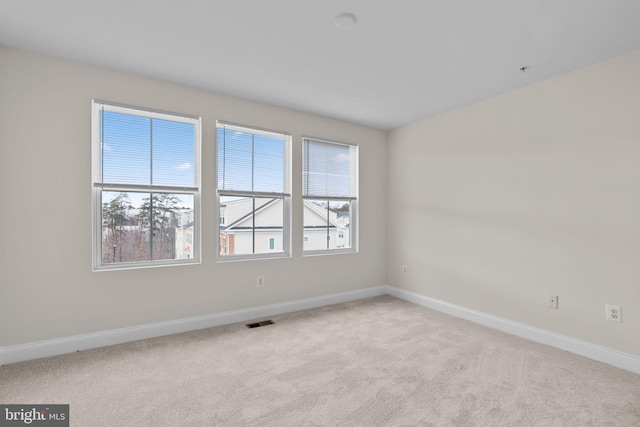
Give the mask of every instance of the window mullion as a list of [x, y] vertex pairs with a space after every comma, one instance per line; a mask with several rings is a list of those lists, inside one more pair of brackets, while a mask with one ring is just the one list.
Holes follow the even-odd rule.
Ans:
[[[252, 253], [255, 254], [256, 252], [256, 231], [255, 229], [256, 225], [255, 221], [256, 213], [256, 200], [255, 195], [252, 198]], [[252, 134], [252, 139], [251, 162], [251, 192], [255, 191], [255, 135]]]
[[149, 202], [149, 257], [149, 261], [153, 261], [154, 229], [153, 219], [154, 215], [153, 210], [154, 202], [153, 197], [153, 193], [150, 193]]
[[[100, 182], [104, 184], [104, 152], [103, 154], [104, 146], [104, 126], [100, 126], [100, 150], [99, 148], [100, 156]], [[104, 120], [104, 107], [101, 107], [99, 111], [100, 113], [100, 123], [102, 124]]]
[[153, 161], [153, 120], [149, 118], [149, 145], [150, 147], [149, 152], [150, 152], [149, 156], [149, 160], [150, 168], [149, 167], [150, 174], [149, 181], [150, 185], [154, 185], [153, 176], [153, 172], [154, 168]]
[[326, 221], [327, 229], [326, 241], [327, 243], [327, 249], [330, 249], [330, 204], [328, 200], [327, 202], [327, 218], [326, 216], [327, 223]]

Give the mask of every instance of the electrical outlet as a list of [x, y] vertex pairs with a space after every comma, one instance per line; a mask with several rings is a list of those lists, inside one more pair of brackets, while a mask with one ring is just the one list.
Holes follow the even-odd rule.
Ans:
[[408, 267], [405, 265], [403, 265], [402, 268], [402, 273], [403, 275], [407, 275], [408, 273]]
[[265, 282], [264, 276], [257, 276], [257, 287], [263, 287], [264, 285], [264, 280]]
[[616, 305], [605, 304], [606, 312], [606, 320], [613, 322], [617, 322], [621, 323], [622, 322], [622, 318], [621, 307]]
[[557, 309], [558, 307], [558, 296], [556, 295], [548, 295], [547, 300], [547, 306], [550, 308]]

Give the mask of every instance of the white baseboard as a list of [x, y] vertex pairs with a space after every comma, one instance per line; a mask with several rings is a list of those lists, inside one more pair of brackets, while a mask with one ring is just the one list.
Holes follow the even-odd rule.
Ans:
[[0, 365], [13, 363], [68, 353], [161, 336], [228, 324], [258, 319], [271, 316], [381, 295], [386, 293], [387, 286], [379, 286], [364, 289], [287, 302], [272, 304], [208, 315], [125, 328], [31, 343], [0, 348]]
[[502, 318], [469, 309], [391, 286], [386, 286], [386, 293], [392, 296], [460, 318], [465, 319], [513, 335], [571, 352], [578, 355], [636, 373], [640, 375], [640, 358], [635, 356], [619, 352], [611, 349], [575, 339]]
[[101, 332], [0, 348], [0, 365], [13, 363], [139, 340], [211, 327], [263, 318], [280, 314], [303, 310], [386, 294], [432, 309], [517, 336], [574, 353], [585, 357], [640, 374], [640, 358], [600, 346], [533, 327], [424, 296], [388, 285], [347, 292], [226, 312], [209, 315], [156, 323]]

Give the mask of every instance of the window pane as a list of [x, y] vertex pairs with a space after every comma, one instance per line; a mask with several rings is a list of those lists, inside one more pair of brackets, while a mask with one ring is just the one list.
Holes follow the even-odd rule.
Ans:
[[304, 144], [303, 175], [303, 193], [308, 196], [347, 197], [353, 196], [354, 190], [351, 186], [355, 147], [341, 144], [335, 144], [305, 139]]
[[151, 184], [150, 162], [151, 150], [151, 118], [102, 110], [102, 131], [101, 135], [102, 143], [101, 149], [102, 157], [102, 182], [113, 183], [121, 183], [147, 185]]
[[350, 234], [351, 216], [351, 202], [344, 202], [342, 201], [338, 202], [334, 201], [329, 204], [331, 212], [336, 213], [336, 219], [337, 233], [336, 238], [333, 242], [336, 249], [345, 248], [351, 248]]
[[283, 193], [285, 191], [284, 186], [285, 159], [284, 152], [284, 142], [282, 138], [276, 138], [256, 135], [254, 139], [254, 191]]
[[102, 264], [148, 261], [155, 260], [192, 259], [194, 251], [193, 243], [194, 233], [194, 196], [181, 194], [129, 192], [113, 192], [103, 191], [102, 196]]
[[102, 182], [141, 185], [159, 185], [193, 187], [195, 183], [195, 129], [192, 123], [183, 123], [109, 111], [103, 111], [102, 116], [103, 131], [102, 136]]
[[349, 229], [350, 225], [351, 211], [351, 206], [350, 202], [323, 200], [304, 200], [304, 207], [303, 219], [304, 227], [304, 250], [316, 250], [350, 248], [351, 246]]
[[[264, 253], [278, 251], [283, 251], [283, 236], [284, 208], [283, 199], [279, 198], [256, 198], [256, 206], [259, 206], [255, 214], [255, 229], [256, 233], [255, 242], [255, 253]], [[274, 240], [271, 243], [270, 239]]]
[[[220, 196], [220, 211], [225, 213], [225, 224], [220, 224], [220, 255], [242, 255], [263, 253], [277, 251], [283, 251], [283, 231], [284, 215], [283, 200], [279, 198]], [[274, 241], [270, 242], [271, 237]]]
[[249, 191], [253, 191], [253, 178], [252, 174], [253, 164], [253, 134], [220, 128], [218, 130], [218, 188], [224, 190]]
[[195, 131], [193, 124], [156, 119], [152, 119], [152, 163], [153, 167], [152, 184], [159, 185], [193, 187], [195, 176], [195, 147], [194, 143]]
[[253, 253], [253, 197], [220, 196], [220, 212], [224, 212], [224, 224], [220, 221], [220, 255], [226, 255], [249, 254]]
[[267, 192], [285, 193], [285, 146], [284, 139], [230, 129], [218, 128], [218, 188], [224, 190]]

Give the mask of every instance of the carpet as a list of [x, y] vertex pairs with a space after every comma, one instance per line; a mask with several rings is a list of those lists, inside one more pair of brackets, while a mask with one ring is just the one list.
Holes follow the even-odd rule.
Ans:
[[0, 403], [70, 404], [71, 426], [604, 426], [640, 426], [640, 376], [554, 348], [538, 344], [388, 296], [382, 296], [271, 317], [275, 324], [250, 329], [240, 323], [18, 363], [0, 367]]

